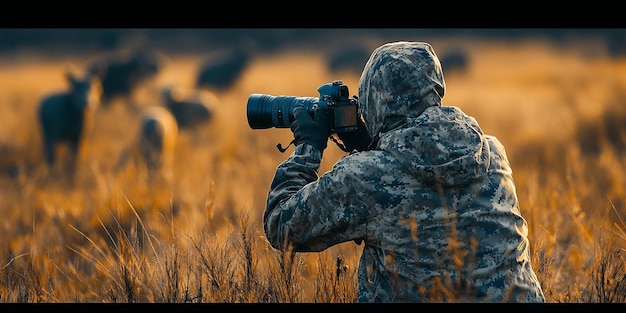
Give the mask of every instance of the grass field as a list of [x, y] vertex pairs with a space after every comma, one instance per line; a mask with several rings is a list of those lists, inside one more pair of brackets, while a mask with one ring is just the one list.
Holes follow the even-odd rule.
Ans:
[[[220, 101], [212, 106], [216, 117], [196, 134], [180, 133], [171, 180], [151, 179], [143, 167], [131, 165], [119, 171], [112, 170], [120, 152], [131, 144], [137, 129], [137, 114], [120, 102], [106, 109], [98, 108], [80, 151], [76, 184], [72, 187], [48, 172], [43, 164], [40, 133], [36, 117], [37, 102], [44, 94], [65, 88], [63, 68], [68, 61], [79, 69], [89, 62], [89, 55], [46, 58], [44, 53], [28, 52], [0, 57], [0, 210], [3, 214], [0, 232], [0, 302], [354, 302], [356, 298], [356, 276], [360, 247], [350, 241], [316, 254], [284, 254], [272, 249], [264, 238], [261, 221], [266, 194], [277, 165], [293, 150], [280, 154], [275, 144], [287, 144], [293, 136], [288, 129], [251, 130], [247, 123], [245, 107], [249, 94], [317, 96], [317, 88], [324, 83], [341, 78], [355, 95], [359, 76], [350, 73], [330, 74], [321, 55], [300, 49], [257, 57], [231, 89], [215, 94]], [[506, 44], [486, 41], [467, 41], [471, 62], [468, 71], [447, 75], [444, 105], [455, 105], [477, 118], [484, 131], [501, 139], [509, 154], [522, 212], [528, 223], [533, 263], [548, 302], [626, 302], [626, 121], [626, 59], [609, 59], [589, 45], [586, 50], [566, 48], [533, 41]], [[173, 54], [153, 84], [192, 88], [201, 55]], [[320, 170], [326, 171], [345, 153], [330, 142]], [[140, 103], [150, 103], [153, 89], [146, 88], [135, 94]], [[445, 49], [450, 43], [434, 41], [436, 51]]]

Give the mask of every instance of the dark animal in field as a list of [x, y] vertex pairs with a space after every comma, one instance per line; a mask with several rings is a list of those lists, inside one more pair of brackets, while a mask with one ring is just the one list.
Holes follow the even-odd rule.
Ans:
[[223, 91], [231, 87], [236, 81], [250, 62], [251, 58], [250, 53], [242, 48], [232, 48], [215, 54], [207, 58], [200, 67], [197, 76], [196, 87], [217, 91]]
[[369, 57], [371, 52], [368, 48], [361, 44], [355, 43], [350, 44], [343, 44], [334, 48], [327, 53], [326, 57], [327, 67], [334, 73], [342, 71], [350, 71], [360, 75]]
[[200, 125], [205, 125], [210, 122], [213, 116], [213, 112], [211, 108], [217, 105], [217, 97], [211, 91], [195, 90], [187, 90], [179, 88], [164, 87], [161, 92], [163, 104], [171, 111], [175, 118], [180, 129], [187, 131], [195, 131]]
[[162, 67], [163, 59], [160, 55], [152, 51], [139, 50], [126, 55], [121, 54], [102, 59], [94, 62], [87, 70], [100, 78], [102, 86], [102, 92], [101, 101], [103, 106], [108, 106], [114, 99], [123, 99], [130, 102], [134, 91], [140, 86], [156, 76]]
[[141, 110], [137, 136], [131, 147], [129, 147], [122, 152], [118, 160], [118, 169], [125, 164], [130, 159], [134, 160], [136, 165], [142, 164], [145, 165], [152, 178], [158, 172], [167, 176], [173, 165], [178, 134], [178, 126], [174, 117], [170, 111], [166, 108], [161, 106], [151, 106]]
[[626, 29], [612, 29], [604, 31], [605, 35], [608, 55], [615, 58], [622, 57], [626, 55]]
[[460, 48], [456, 48], [448, 51], [444, 53], [440, 56], [440, 62], [444, 73], [448, 73], [455, 72], [461, 73], [466, 71], [469, 65], [469, 58], [468, 53], [464, 50]]
[[44, 96], [41, 101], [38, 108], [38, 117], [40, 122], [43, 145], [43, 151], [46, 163], [51, 169], [57, 161], [57, 148], [64, 143], [69, 147], [68, 159], [62, 160], [66, 163], [65, 167], [73, 177], [82, 137], [91, 124], [95, 108], [98, 104], [99, 90], [99, 85], [92, 75], [88, 73], [85, 77], [76, 77], [71, 71], [67, 70], [66, 77], [69, 84], [69, 90]]
[[604, 151], [604, 149], [611, 149], [617, 154], [621, 156], [626, 154], [626, 107], [618, 104], [606, 108], [604, 112], [598, 117], [581, 119], [575, 133], [575, 139], [584, 155], [593, 156], [600, 156]]

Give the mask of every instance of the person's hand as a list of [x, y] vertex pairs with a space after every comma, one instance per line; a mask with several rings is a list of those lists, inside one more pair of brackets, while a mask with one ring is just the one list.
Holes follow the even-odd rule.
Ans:
[[340, 132], [336, 134], [341, 140], [347, 151], [348, 152], [355, 150], [359, 151], [363, 151], [368, 149], [369, 145], [372, 140], [368, 132], [364, 123], [360, 117], [357, 120], [357, 128], [355, 131], [345, 132]]
[[295, 119], [291, 124], [290, 127], [294, 135], [296, 145], [303, 143], [309, 144], [317, 148], [322, 152], [327, 146], [327, 142], [329, 137], [328, 120], [326, 112], [320, 107], [316, 108], [314, 114], [315, 118], [311, 116], [307, 110], [303, 107], [296, 107], [293, 112]]

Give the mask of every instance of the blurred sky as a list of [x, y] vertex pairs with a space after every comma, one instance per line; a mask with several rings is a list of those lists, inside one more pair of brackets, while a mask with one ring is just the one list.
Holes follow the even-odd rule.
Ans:
[[79, 53], [92, 52], [122, 48], [132, 45], [142, 45], [168, 52], [199, 52], [245, 44], [253, 46], [260, 52], [272, 52], [280, 49], [297, 48], [319, 49], [321, 51], [328, 47], [338, 44], [367, 40], [382, 42], [396, 40], [424, 40], [432, 38], [476, 38], [506, 41], [528, 38], [544, 38], [557, 43], [592, 38], [606, 41], [610, 54], [623, 54], [626, 49], [626, 29], [605, 29], [515, 28], [506, 29], [494, 28], [449, 28], [441, 29], [411, 28], [274, 28], [267, 29], [239, 28], [234, 29], [154, 28], [99, 28], [83, 29], [79, 28], [61, 29], [54, 28], [50, 29], [26, 28], [28, 29], [0, 29], [0, 53], [9, 53], [18, 49], [44, 51], [48, 53]]

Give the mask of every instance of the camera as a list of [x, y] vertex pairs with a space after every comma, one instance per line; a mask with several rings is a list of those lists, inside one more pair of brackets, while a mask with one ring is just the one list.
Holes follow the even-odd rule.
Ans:
[[273, 127], [278, 128], [289, 128], [291, 123], [295, 120], [293, 111], [297, 106], [302, 106], [313, 116], [315, 109], [319, 107], [323, 108], [328, 117], [329, 133], [351, 132], [357, 129], [358, 107], [358, 99], [354, 96], [350, 98], [348, 88], [340, 79], [333, 82], [321, 85], [318, 89], [319, 94], [319, 98], [313, 97], [285, 96], [275, 96], [264, 94], [253, 94], [248, 98], [247, 107], [247, 117], [249, 126], [253, 129], [265, 129]]

